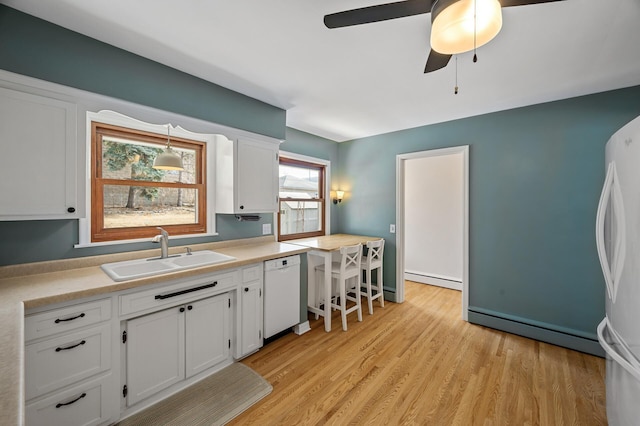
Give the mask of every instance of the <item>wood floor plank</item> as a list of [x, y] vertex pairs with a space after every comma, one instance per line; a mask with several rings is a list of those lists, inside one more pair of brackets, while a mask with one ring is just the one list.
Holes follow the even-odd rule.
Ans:
[[242, 362], [255, 370], [272, 384], [274, 392], [230, 423], [236, 425], [390, 424], [418, 425], [606, 425], [604, 374], [604, 359], [461, 321], [461, 294], [453, 290], [406, 282], [406, 302], [401, 304], [387, 303], [384, 308], [374, 305], [374, 315], [363, 312], [363, 322], [357, 322], [355, 313], [348, 316], [348, 332], [341, 331], [339, 312], [333, 314], [333, 329], [329, 334], [324, 331], [323, 322], [310, 316], [311, 331], [301, 336], [288, 334], [272, 342]]

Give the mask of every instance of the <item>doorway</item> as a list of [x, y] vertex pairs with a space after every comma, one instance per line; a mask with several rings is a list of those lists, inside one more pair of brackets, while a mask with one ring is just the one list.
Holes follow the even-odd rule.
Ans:
[[460, 180], [462, 187], [462, 210], [461, 214], [462, 222], [462, 242], [458, 249], [461, 260], [461, 277], [462, 317], [466, 322], [468, 318], [467, 314], [468, 302], [468, 267], [469, 263], [468, 248], [469, 244], [468, 219], [469, 189], [469, 145], [396, 155], [396, 162], [396, 277], [397, 289], [396, 294], [397, 302], [404, 302], [404, 289], [406, 262], [406, 223], [405, 216], [408, 204], [406, 199], [407, 177], [408, 162], [412, 160], [450, 156], [462, 156], [462, 168]]

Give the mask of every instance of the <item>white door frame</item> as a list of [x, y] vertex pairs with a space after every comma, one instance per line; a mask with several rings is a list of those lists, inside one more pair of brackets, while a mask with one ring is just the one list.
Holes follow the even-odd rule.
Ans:
[[405, 228], [404, 220], [405, 206], [405, 161], [412, 159], [457, 154], [463, 153], [463, 252], [462, 295], [462, 319], [468, 321], [469, 261], [469, 145], [460, 146], [396, 155], [396, 302], [400, 303], [404, 302], [405, 287], [404, 282], [405, 259], [404, 252]]

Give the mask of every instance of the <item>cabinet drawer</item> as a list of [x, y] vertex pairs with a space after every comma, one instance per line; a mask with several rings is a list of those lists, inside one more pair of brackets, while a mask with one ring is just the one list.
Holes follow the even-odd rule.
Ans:
[[111, 318], [111, 299], [105, 299], [97, 301], [79, 304], [44, 312], [26, 316], [25, 319], [25, 341], [29, 341], [35, 339], [52, 335], [57, 333], [70, 331], [85, 326], [95, 324], [107, 320]]
[[76, 332], [70, 333], [40, 342], [26, 345], [25, 350], [25, 392], [27, 400], [58, 389], [107, 370], [111, 368], [111, 326], [109, 322], [103, 325]]
[[56, 425], [74, 426], [79, 425], [96, 425], [105, 423], [114, 414], [110, 404], [111, 398], [109, 394], [113, 392], [110, 385], [111, 381], [111, 374], [90, 380], [41, 400], [27, 404], [25, 407], [26, 425], [35, 426], [43, 425], [47, 426]]
[[176, 283], [147, 290], [126, 294], [119, 296], [120, 310], [121, 315], [137, 313], [173, 305], [217, 294], [232, 289], [237, 285], [238, 279], [238, 271], [230, 271], [232, 272], [204, 276], [200, 278]]
[[252, 281], [259, 280], [262, 274], [262, 263], [254, 266], [244, 268], [242, 271], [242, 282], [245, 283]]

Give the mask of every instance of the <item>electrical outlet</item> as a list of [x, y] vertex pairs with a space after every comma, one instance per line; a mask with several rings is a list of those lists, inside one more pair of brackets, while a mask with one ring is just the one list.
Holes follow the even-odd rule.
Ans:
[[271, 233], [271, 225], [270, 223], [266, 223], [262, 225], [262, 234], [265, 235], [270, 235]]
[[390, 229], [389, 227], [390, 233], [395, 233], [396, 229], [396, 228], [395, 224], [390, 224]]

